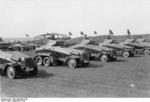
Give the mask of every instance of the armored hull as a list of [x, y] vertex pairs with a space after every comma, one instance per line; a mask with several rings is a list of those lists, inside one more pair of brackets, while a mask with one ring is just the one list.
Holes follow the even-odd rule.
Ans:
[[61, 43], [59, 41], [55, 41], [51, 40], [53, 41], [48, 41], [50, 42], [46, 44], [48, 45], [41, 46], [41, 47], [36, 49], [36, 53], [35, 58], [37, 64], [40, 65], [50, 66], [53, 65], [58, 64], [58, 62], [60, 62], [64, 64], [68, 64], [70, 68], [71, 67], [76, 68], [76, 67], [81, 66], [85, 64], [88, 64], [89, 62], [89, 58], [88, 54], [83, 51], [71, 48], [61, 47], [63, 46], [57, 46]]
[[[94, 41], [87, 40], [83, 40], [80, 44], [75, 45], [70, 48], [73, 48], [83, 50], [87, 52], [89, 53], [87, 54], [89, 54], [91, 59], [98, 59], [102, 61], [102, 62], [113, 61], [111, 60], [116, 60], [116, 58], [115, 54], [112, 52], [113, 51], [108, 48], [100, 46], [96, 43], [92, 42]], [[105, 55], [105, 59], [103, 59], [104, 57]]]

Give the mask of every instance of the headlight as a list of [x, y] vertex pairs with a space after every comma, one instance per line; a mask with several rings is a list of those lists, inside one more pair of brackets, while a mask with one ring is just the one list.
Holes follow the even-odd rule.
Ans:
[[24, 61], [25, 58], [21, 58], [21, 61]]

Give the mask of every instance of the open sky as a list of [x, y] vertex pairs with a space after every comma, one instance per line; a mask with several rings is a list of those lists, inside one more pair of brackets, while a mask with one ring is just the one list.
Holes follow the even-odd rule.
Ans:
[[139, 34], [150, 33], [150, 0], [0, 0], [0, 34], [4, 37], [25, 37], [26, 33], [30, 35], [32, 37], [41, 34], [49, 32], [55, 32], [63, 34], [68, 34], [68, 32], [72, 32], [74, 36], [80, 36], [80, 31], [82, 31], [88, 34], [89, 35], [93, 35], [93, 31], [95, 30], [96, 31], [100, 34], [108, 34], [108, 29], [112, 29], [112, 31], [116, 34], [126, 34], [126, 29], [129, 28], [132, 33], [135, 34]]

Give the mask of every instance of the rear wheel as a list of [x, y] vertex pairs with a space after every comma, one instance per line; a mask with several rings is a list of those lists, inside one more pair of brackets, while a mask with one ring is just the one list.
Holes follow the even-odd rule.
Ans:
[[11, 67], [13, 66], [8, 66], [7, 71], [7, 77], [11, 79], [14, 79], [16, 76], [16, 72], [15, 68]]
[[36, 64], [38, 65], [42, 65], [42, 63], [43, 61], [41, 56], [37, 56], [39, 57], [36, 57]]
[[49, 57], [45, 57], [43, 60], [43, 64], [46, 66], [50, 66], [51, 64], [50, 58]]
[[76, 68], [77, 67], [77, 63], [75, 59], [69, 59], [68, 64], [69, 67], [72, 68]]
[[150, 50], [146, 49], [144, 51], [145, 56], [146, 55], [150, 55]]
[[108, 62], [108, 56], [106, 55], [101, 55], [100, 57], [100, 61], [106, 63], [104, 62]]
[[130, 55], [131, 54], [127, 51], [123, 51], [123, 56], [124, 58], [128, 58]]

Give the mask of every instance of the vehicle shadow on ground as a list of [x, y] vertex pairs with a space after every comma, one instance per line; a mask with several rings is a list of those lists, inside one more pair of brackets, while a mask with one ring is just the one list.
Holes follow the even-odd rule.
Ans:
[[143, 57], [145, 55], [140, 54], [138, 55], [136, 55], [130, 58], [132, 58]]
[[118, 59], [114, 61], [112, 61], [112, 63], [115, 62], [127, 62], [129, 60], [125, 59]]
[[105, 65], [101, 64], [95, 64], [91, 62], [88, 66], [83, 66], [79, 68], [87, 68], [85, 69], [90, 68], [88, 69], [93, 68], [101, 68]]
[[35, 75], [27, 75], [29, 74], [25, 75], [22, 75], [17, 77], [17, 79], [26, 79], [39, 78], [46, 78], [53, 77], [55, 75], [53, 73], [49, 73], [45, 70], [39, 70], [37, 75], [33, 76]]

